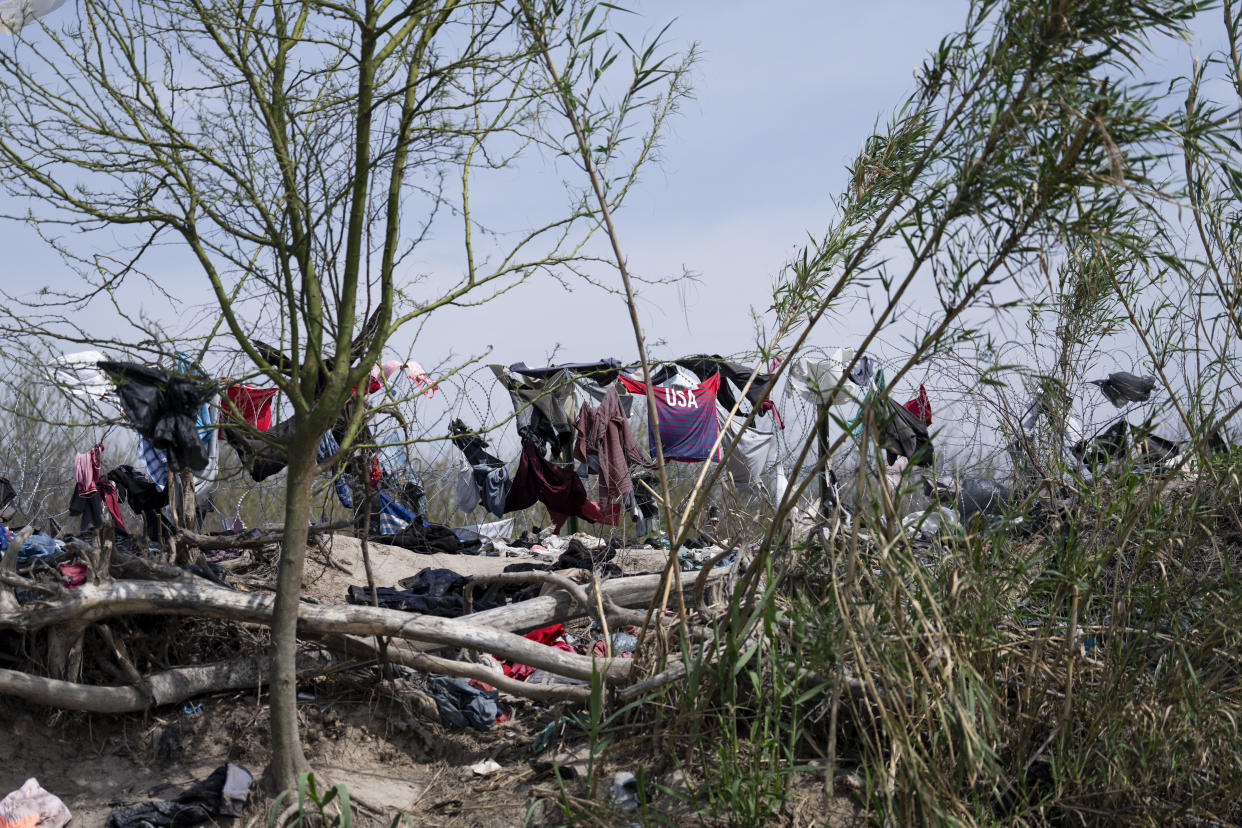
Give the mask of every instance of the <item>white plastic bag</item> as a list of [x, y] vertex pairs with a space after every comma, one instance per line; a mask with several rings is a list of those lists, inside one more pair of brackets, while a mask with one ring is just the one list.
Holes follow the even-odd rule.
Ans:
[[[796, 358], [791, 368], [791, 382], [796, 393], [808, 402], [837, 406], [859, 401], [863, 395], [860, 387], [847, 377], [842, 381], [845, 367], [853, 361], [855, 354], [854, 349], [839, 349], [827, 360], [813, 360], [805, 358]], [[840, 391], [834, 394], [837, 383], [841, 383]]]
[[46, 15], [64, 4], [67, 0], [0, 0], [0, 31], [7, 34], [13, 34], [27, 23], [36, 18]]

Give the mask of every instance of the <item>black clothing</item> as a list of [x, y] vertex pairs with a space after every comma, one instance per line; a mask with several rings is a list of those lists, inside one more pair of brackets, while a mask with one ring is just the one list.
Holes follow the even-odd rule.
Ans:
[[1116, 372], [1110, 374], [1105, 380], [1092, 380], [1091, 383], [1097, 385], [1112, 405], [1119, 408], [1124, 406], [1126, 402], [1139, 402], [1146, 401], [1155, 387], [1156, 381], [1154, 377], [1139, 377], [1128, 372]]
[[198, 432], [197, 418], [201, 405], [214, 397], [216, 390], [214, 385], [197, 382], [161, 369], [133, 363], [102, 361], [97, 366], [107, 373], [117, 385], [117, 394], [126, 417], [137, 431], [151, 442], [152, 446], [165, 451], [178, 467], [201, 471], [208, 466], [207, 448], [203, 443]]
[[[728, 379], [738, 390], [744, 388], [753, 370], [738, 363], [729, 361], [718, 355], [695, 355], [676, 360], [675, 364], [688, 369], [702, 380], [706, 380], [719, 370], [722, 380]], [[761, 405], [764, 399], [769, 396], [773, 375], [760, 372], [745, 395], [752, 409]], [[717, 402], [727, 410], [732, 410], [737, 400], [729, 383], [721, 382], [717, 395]], [[749, 410], [739, 409], [740, 413], [744, 415], [749, 414]], [[655, 379], [656, 384], [663, 380]]]
[[461, 541], [451, 529], [440, 525], [433, 524], [426, 526], [412, 524], [394, 534], [375, 535], [372, 539], [378, 542], [400, 547], [424, 554], [478, 554], [481, 547], [480, 541]]
[[881, 423], [880, 443], [885, 450], [890, 466], [898, 456], [906, 457], [911, 465], [929, 467], [935, 464], [934, 447], [926, 425], [918, 416], [892, 399], [885, 399], [887, 420]]

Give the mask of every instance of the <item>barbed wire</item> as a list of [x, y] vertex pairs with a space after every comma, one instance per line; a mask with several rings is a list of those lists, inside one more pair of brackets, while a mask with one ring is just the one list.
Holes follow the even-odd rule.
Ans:
[[[448, 437], [450, 421], [460, 420], [486, 438], [497, 456], [509, 462], [521, 451], [514, 406], [508, 390], [489, 365], [480, 365], [437, 381], [436, 390], [405, 388], [402, 395], [390, 388], [384, 403], [398, 410], [400, 417], [385, 415], [372, 425], [380, 446], [401, 446], [401, 451], [381, 449], [386, 471], [393, 479], [417, 481], [429, 497], [429, 518], [456, 526], [495, 520], [480, 507], [467, 514], [458, 510], [454, 495], [462, 458]], [[968, 469], [986, 475], [1004, 474], [1010, 466], [1008, 453], [1013, 426], [1032, 397], [1022, 372], [1014, 370], [1008, 377], [983, 378], [989, 366], [957, 352], [930, 356], [909, 369], [898, 385], [887, 390], [898, 404], [917, 397], [920, 385], [926, 390], [932, 406], [932, 432], [939, 466], [951, 473]], [[760, 430], [773, 432], [774, 447], [763, 470], [765, 481], [782, 474], [793, 482], [806, 478], [807, 468], [795, 468], [798, 456], [813, 433], [819, 412], [816, 405], [800, 397], [788, 379], [782, 379], [770, 395], [781, 420], [779, 428], [769, 413], [759, 425]], [[256, 483], [235, 467], [216, 486], [215, 500], [220, 516], [247, 517], [249, 522], [277, 522], [283, 513], [284, 473]], [[10, 462], [16, 462], [20, 503], [27, 514], [63, 518], [68, 512], [53, 503], [74, 483], [70, 470], [36, 470], [10, 452]], [[1155, 411], [1156, 402], [1121, 410], [1095, 405], [1083, 392], [1079, 407], [1085, 433], [1141, 408], [1143, 418]], [[838, 475], [856, 473], [860, 461], [857, 440], [845, 440], [831, 458]], [[641, 445], [647, 445], [645, 399], [635, 395], [630, 424]], [[889, 381], [905, 366], [908, 359], [869, 355]], [[841, 345], [816, 345], [802, 349], [799, 358], [828, 360]], [[756, 352], [740, 352], [725, 359], [753, 367], [761, 358]], [[844, 422], [854, 418], [854, 403], [835, 410]], [[685, 464], [669, 464], [676, 474], [687, 479], [694, 473]], [[518, 525], [528, 525], [536, 518], [521, 514]], [[833, 440], [839, 435], [840, 422], [829, 427]], [[328, 509], [328, 486], [318, 486]], [[408, 439], [400, 419], [409, 425]]]

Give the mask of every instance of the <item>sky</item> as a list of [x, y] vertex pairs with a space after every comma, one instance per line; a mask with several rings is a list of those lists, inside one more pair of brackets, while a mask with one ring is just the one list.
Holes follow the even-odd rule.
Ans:
[[[968, 4], [960, 1], [842, 3], [801, 1], [766, 4], [679, 0], [632, 4], [642, 21], [626, 21], [632, 30], [652, 32], [671, 21], [666, 43], [680, 53], [697, 43], [701, 55], [691, 74], [694, 96], [670, 122], [658, 164], [649, 168], [616, 220], [631, 270], [665, 280], [689, 270], [698, 279], [641, 289], [640, 312], [650, 340], [667, 342], [664, 352], [744, 352], [754, 343], [751, 309], [770, 306], [772, 278], [806, 236], [823, 232], [832, 216], [831, 197], [844, 187], [846, 166], [874, 125], [911, 92], [914, 72], [941, 36], [960, 24]], [[445, 313], [422, 331], [411, 352], [428, 365], [490, 345], [499, 361], [534, 363], [555, 352], [565, 359], [634, 358], [633, 334], [621, 299], [588, 286], [568, 292], [546, 277], [525, 285], [490, 307]], [[0, 244], [8, 252], [9, 270], [28, 285], [58, 284], [64, 277], [64, 265], [27, 225], [0, 220]], [[201, 280], [191, 262], [171, 255], [157, 260], [152, 276], [178, 297], [201, 295]], [[144, 290], [136, 296], [155, 315], [176, 314]], [[433, 269], [459, 267], [438, 259], [433, 249], [411, 264]], [[27, 205], [0, 198], [0, 212], [19, 215]], [[556, 181], [546, 198], [562, 198]], [[492, 195], [500, 202], [512, 196], [502, 189]], [[535, 337], [528, 321], [543, 319]], [[462, 342], [463, 327], [473, 335]]]
[[[834, 215], [833, 197], [847, 184], [846, 169], [865, 139], [913, 90], [915, 72], [943, 36], [961, 27], [969, 5], [963, 0], [874, 0], [865, 4], [800, 0], [763, 4], [738, 0], [636, 0], [631, 5], [642, 17], [626, 22], [631, 31], [652, 33], [672, 20], [665, 43], [680, 53], [696, 43], [701, 55], [692, 72], [693, 96], [669, 122], [658, 164], [648, 169], [615, 220], [630, 270], [652, 278], [671, 279], [688, 270], [697, 278], [641, 287], [638, 312], [657, 358], [696, 353], [736, 354], [754, 349], [753, 315], [769, 308], [773, 279], [798, 248], [825, 231]], [[587, 285], [571, 289], [543, 276], [480, 308], [439, 310], [419, 332], [398, 335], [396, 355], [409, 355], [428, 366], [447, 365], [492, 349], [488, 362], [579, 361], [614, 356], [627, 361], [636, 357], [633, 333], [622, 298]], [[169, 252], [155, 257], [149, 275], [174, 297], [172, 303], [143, 288], [129, 295], [130, 308], [172, 321], [203, 318], [203, 280], [190, 261]], [[6, 250], [7, 287], [58, 284], [65, 266], [26, 224], [0, 220], [0, 249]], [[562, 197], [559, 188], [530, 188], [531, 175], [548, 173], [525, 168], [483, 193], [475, 208], [511, 214]], [[445, 251], [452, 242], [447, 233], [416, 253], [408, 267], [455, 278], [461, 267]], [[815, 331], [811, 343], [823, 347], [847, 345], [868, 328], [867, 314], [841, 317]], [[1160, 58], [1171, 74], [1181, 72], [1205, 44], [1163, 44]], [[28, 206], [0, 196], [0, 214], [21, 214]], [[106, 305], [91, 322], [108, 326]]]

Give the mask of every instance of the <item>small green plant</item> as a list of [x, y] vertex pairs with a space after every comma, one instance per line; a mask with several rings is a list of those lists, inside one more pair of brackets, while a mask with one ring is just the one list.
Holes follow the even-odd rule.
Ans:
[[[320, 792], [313, 771], [299, 774], [296, 790], [285, 790], [278, 795], [269, 812], [269, 828], [302, 828], [309, 825], [318, 828], [351, 828], [353, 816], [347, 787], [340, 783]], [[293, 805], [286, 805], [286, 801], [296, 793], [297, 802]], [[402, 815], [398, 815], [392, 823], [393, 828], [399, 825]]]

